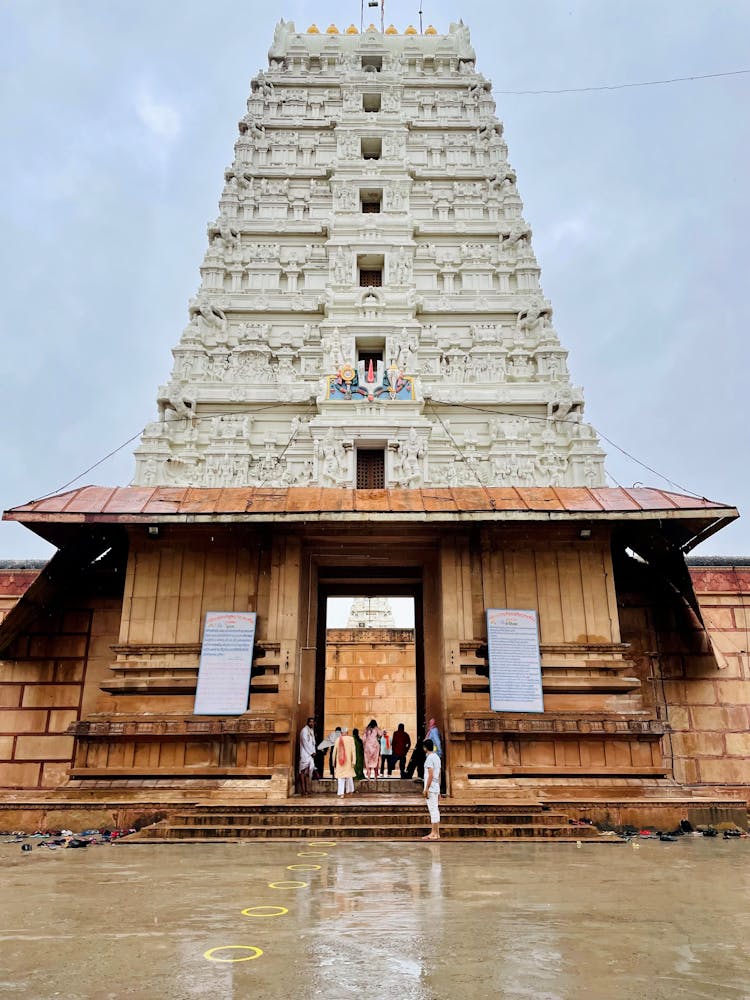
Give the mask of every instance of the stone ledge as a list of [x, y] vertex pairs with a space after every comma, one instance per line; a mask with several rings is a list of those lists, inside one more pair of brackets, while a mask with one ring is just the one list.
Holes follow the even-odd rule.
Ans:
[[492, 736], [510, 733], [515, 734], [546, 735], [558, 736], [563, 735], [630, 736], [634, 735], [650, 737], [656, 739], [668, 732], [670, 727], [662, 721], [653, 719], [551, 718], [520, 718], [500, 716], [493, 718], [467, 717], [462, 720], [453, 720], [451, 727], [451, 737], [480, 736]]
[[231, 719], [183, 719], [144, 721], [136, 720], [110, 721], [80, 721], [72, 724], [66, 731], [68, 735], [72, 735], [79, 739], [134, 737], [148, 738], [152, 737], [203, 738], [207, 736], [244, 735], [266, 737], [270, 735], [288, 736], [288, 727], [283, 721], [265, 717], [257, 718], [241, 718]]

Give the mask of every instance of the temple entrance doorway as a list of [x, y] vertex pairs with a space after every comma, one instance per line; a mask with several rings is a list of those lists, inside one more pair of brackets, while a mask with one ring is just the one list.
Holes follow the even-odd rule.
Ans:
[[418, 736], [424, 710], [424, 687], [421, 582], [396, 583], [389, 581], [350, 582], [340, 580], [320, 584], [316, 682], [316, 715], [320, 732], [327, 736], [338, 726], [363, 731], [372, 718], [391, 735], [402, 722], [414, 745]]

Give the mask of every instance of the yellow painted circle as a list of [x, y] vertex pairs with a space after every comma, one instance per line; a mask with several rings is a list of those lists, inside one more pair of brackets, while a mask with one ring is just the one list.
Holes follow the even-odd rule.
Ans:
[[250, 917], [267, 918], [280, 916], [289, 913], [288, 909], [282, 906], [261, 905], [245, 909], [241, 911], [242, 915]]
[[287, 870], [294, 871], [316, 871], [321, 870], [322, 865], [308, 864], [295, 864], [287, 866]]
[[336, 846], [336, 842], [330, 841], [324, 841], [310, 841], [308, 846], [313, 847], [331, 847]]
[[317, 851], [305, 851], [301, 852], [298, 852], [297, 857], [326, 857], [328, 856], [327, 852]]
[[308, 883], [301, 881], [279, 881], [277, 882], [272, 882], [268, 884], [270, 888], [277, 889], [295, 889], [308, 887]]
[[[237, 945], [228, 945], [211, 948], [204, 953], [204, 958], [210, 961], [222, 963], [234, 963], [247, 961], [256, 959], [263, 954], [262, 949], [253, 946]], [[215, 957], [215, 952], [230, 951], [233, 950], [253, 953], [240, 957], [231, 957], [225, 958]]]

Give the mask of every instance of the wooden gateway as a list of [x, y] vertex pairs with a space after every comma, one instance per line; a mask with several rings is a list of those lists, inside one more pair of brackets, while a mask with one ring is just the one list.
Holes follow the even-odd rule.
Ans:
[[[4, 717], [17, 733], [12, 754], [0, 767], [5, 787], [51, 789], [93, 797], [147, 790], [156, 799], [199, 794], [279, 801], [293, 795], [297, 734], [308, 715], [325, 710], [325, 598], [337, 593], [412, 595], [416, 605], [416, 700], [420, 717], [435, 716], [444, 735], [448, 793], [456, 799], [537, 798], [578, 802], [665, 798], [695, 794], [726, 798], [726, 788], [693, 780], [703, 750], [697, 739], [692, 756], [677, 763], [670, 751], [670, 707], [663, 682], [678, 679], [671, 651], [675, 632], [682, 638], [681, 684], [699, 684], [722, 672], [702, 624], [682, 552], [737, 515], [733, 508], [657, 490], [581, 489], [388, 490], [87, 488], [13, 509], [6, 514], [59, 546], [58, 552], [0, 627], [3, 691], [14, 692]], [[257, 612], [257, 631], [248, 710], [233, 716], [196, 716], [192, 710], [206, 612]], [[490, 712], [485, 611], [489, 607], [537, 610], [545, 706], [540, 713]], [[350, 687], [351, 719], [364, 723], [356, 682]]]

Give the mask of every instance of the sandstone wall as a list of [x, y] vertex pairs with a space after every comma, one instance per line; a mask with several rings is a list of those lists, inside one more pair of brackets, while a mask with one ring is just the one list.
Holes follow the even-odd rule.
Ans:
[[[713, 794], [739, 789], [750, 796], [750, 666], [748, 662], [748, 626], [750, 622], [750, 567], [734, 567], [728, 564], [718, 567], [691, 567], [691, 576], [708, 634], [684, 601], [637, 566], [619, 567], [618, 589], [623, 640], [631, 643], [632, 655], [644, 680], [645, 700], [653, 712], [669, 726], [662, 740], [662, 750], [677, 782]], [[710, 642], [721, 654], [717, 663]]]
[[712, 642], [721, 655], [722, 669], [716, 666], [713, 658], [700, 652], [689, 655], [675, 650], [667, 666], [669, 675], [666, 685], [675, 761], [675, 769], [681, 780], [717, 786], [742, 785], [750, 792], [750, 659], [748, 652], [750, 635], [750, 566], [691, 567], [691, 574], [702, 612]]
[[391, 733], [403, 722], [413, 741], [416, 737], [416, 661], [413, 629], [329, 629], [327, 633], [326, 656], [326, 687], [324, 732], [328, 733], [340, 725], [363, 730], [372, 717]]
[[98, 598], [83, 604], [61, 608], [37, 623], [35, 629], [18, 639], [9, 658], [0, 662], [0, 788], [53, 788], [66, 780], [73, 753], [73, 737], [66, 734], [67, 728], [93, 707], [111, 657], [111, 644], [116, 642], [120, 622], [121, 602], [117, 599]]

